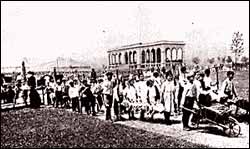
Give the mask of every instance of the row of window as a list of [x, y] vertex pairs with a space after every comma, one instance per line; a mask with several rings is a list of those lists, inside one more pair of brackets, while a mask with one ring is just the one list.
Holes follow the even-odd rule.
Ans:
[[[122, 53], [109, 54], [109, 63], [110, 65], [117, 64], [136, 64], [137, 62], [137, 51], [131, 51], [129, 52], [125, 52], [124, 55], [123, 62], [122, 59]], [[161, 49], [159, 48], [155, 49], [151, 49], [143, 50], [141, 54], [141, 62], [142, 64], [147, 63], [161, 63], [162, 59], [161, 58]], [[174, 48], [170, 49], [171, 48], [166, 48], [165, 51], [165, 57], [166, 57], [165, 61], [167, 61], [174, 60], [172, 61], [178, 60], [182, 60], [183, 58], [183, 53], [182, 48], [177, 48], [179, 49]]]

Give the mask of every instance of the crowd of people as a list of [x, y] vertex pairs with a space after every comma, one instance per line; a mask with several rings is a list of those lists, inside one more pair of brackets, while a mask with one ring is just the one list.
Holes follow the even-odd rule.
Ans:
[[[44, 94], [47, 101], [47, 105], [52, 105], [55, 107], [68, 108], [72, 108], [73, 111], [82, 113], [83, 106], [86, 113], [94, 116], [101, 112], [105, 113], [106, 120], [111, 121], [118, 121], [122, 119], [122, 115], [127, 113], [130, 119], [135, 119], [135, 114], [140, 113], [140, 119], [144, 120], [146, 115], [153, 119], [156, 113], [161, 113], [164, 115], [166, 124], [171, 126], [171, 116], [176, 115], [182, 115], [183, 128], [187, 130], [191, 128], [189, 124], [191, 113], [185, 108], [190, 109], [197, 108], [201, 105], [207, 106], [211, 106], [214, 101], [224, 103], [238, 96], [233, 82], [234, 72], [229, 70], [227, 73], [227, 79], [223, 81], [220, 91], [217, 87], [218, 82], [212, 80], [210, 76], [210, 69], [191, 71], [187, 72], [185, 67], [182, 67], [177, 75], [170, 71], [155, 71], [153, 70], [149, 73], [130, 74], [128, 78], [111, 72], [106, 72], [104, 77], [98, 78], [94, 69], [92, 71], [89, 77], [75, 77], [69, 76], [58, 79], [54, 77], [47, 75], [44, 78], [45, 82], [41, 89], [44, 90]], [[23, 98], [26, 105], [28, 105], [28, 98], [30, 102], [30, 107], [37, 108], [41, 106], [41, 98], [37, 91], [40, 87], [37, 87], [36, 80], [33, 72], [29, 72], [29, 76], [27, 76], [27, 81], [20, 81], [23, 79], [18, 79], [14, 89], [10, 86], [7, 87], [1, 79], [1, 99], [5, 102], [17, 101], [14, 99]]]

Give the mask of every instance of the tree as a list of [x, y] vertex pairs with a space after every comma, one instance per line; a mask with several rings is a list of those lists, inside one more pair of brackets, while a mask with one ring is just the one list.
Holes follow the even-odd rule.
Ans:
[[196, 65], [200, 63], [200, 61], [199, 57], [194, 57], [192, 60], [192, 62], [196, 64]]
[[213, 64], [215, 62], [215, 58], [208, 58], [207, 61], [211, 64]]
[[244, 46], [243, 48], [244, 42], [243, 37], [242, 39], [243, 34], [238, 31], [239, 32], [234, 32], [232, 39], [231, 50], [233, 54], [234, 52], [235, 56], [235, 64], [237, 64], [237, 61], [238, 57], [242, 56], [241, 55], [244, 51]]

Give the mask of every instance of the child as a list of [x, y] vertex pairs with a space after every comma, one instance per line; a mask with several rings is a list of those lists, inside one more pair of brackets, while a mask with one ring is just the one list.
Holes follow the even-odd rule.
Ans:
[[176, 90], [175, 85], [173, 79], [172, 73], [171, 72], [167, 72], [166, 75], [167, 80], [163, 83], [161, 90], [162, 96], [161, 94], [163, 105], [164, 103], [164, 109], [165, 109], [164, 113], [165, 119], [166, 124], [170, 125], [171, 123], [170, 119], [170, 115], [174, 108], [175, 98], [176, 100], [175, 93]]
[[223, 103], [227, 102], [229, 99], [232, 100], [234, 95], [236, 97], [237, 97], [237, 93], [233, 82], [234, 74], [234, 72], [232, 71], [228, 71], [227, 74], [227, 78], [223, 81], [220, 95], [221, 95], [221, 99], [220, 102]]
[[126, 98], [129, 103], [129, 107], [128, 109], [129, 115], [129, 119], [135, 119], [134, 113], [134, 109], [133, 105], [134, 106], [136, 101], [138, 97], [137, 95], [137, 91], [134, 85], [134, 79], [132, 79], [128, 81], [128, 85], [125, 89], [124, 94], [125, 100]]
[[195, 84], [194, 83], [194, 74], [195, 73], [191, 72], [187, 75], [188, 82], [184, 89], [183, 96], [183, 98], [182, 98], [180, 107], [183, 109], [183, 118], [182, 116], [183, 128], [185, 130], [191, 130], [189, 129], [192, 127], [188, 126], [189, 120], [191, 113], [184, 108], [191, 109], [192, 109], [194, 105], [194, 103], [197, 99], [197, 88]]

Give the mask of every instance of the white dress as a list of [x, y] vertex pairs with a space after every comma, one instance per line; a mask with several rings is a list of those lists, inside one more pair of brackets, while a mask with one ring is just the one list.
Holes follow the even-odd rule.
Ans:
[[175, 88], [174, 81], [170, 81], [166, 80], [162, 85], [161, 92], [163, 95], [163, 99], [164, 107], [166, 112], [172, 112], [174, 108], [174, 104], [175, 94], [174, 94], [176, 89]]
[[[154, 109], [152, 110], [160, 112], [164, 111], [164, 109], [163, 105], [158, 98], [156, 101], [157, 92], [156, 94], [156, 92], [157, 86], [155, 85], [151, 87], [148, 87], [148, 95], [149, 101], [151, 105], [149, 105], [150, 109]], [[160, 94], [160, 89], [159, 92]]]

